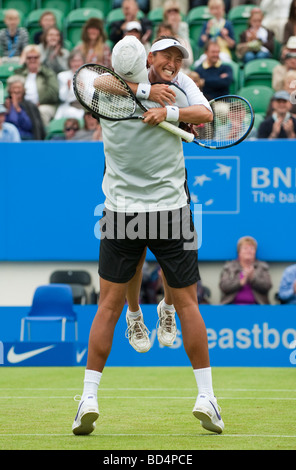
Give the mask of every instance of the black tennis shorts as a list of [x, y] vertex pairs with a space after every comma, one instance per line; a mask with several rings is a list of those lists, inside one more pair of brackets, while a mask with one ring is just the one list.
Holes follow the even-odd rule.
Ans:
[[189, 205], [178, 210], [128, 214], [116, 212], [105, 209], [100, 222], [101, 234], [99, 264], [99, 275], [106, 280], [117, 283], [124, 283], [129, 281], [135, 274], [137, 266], [146, 247], [150, 249], [163, 271], [169, 286], [175, 288], [182, 288], [196, 283], [200, 278], [198, 265], [197, 236], [194, 226]]

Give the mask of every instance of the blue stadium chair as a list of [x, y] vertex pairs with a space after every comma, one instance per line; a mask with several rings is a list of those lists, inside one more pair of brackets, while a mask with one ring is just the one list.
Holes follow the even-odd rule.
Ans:
[[25, 324], [27, 324], [28, 332], [28, 340], [30, 340], [30, 322], [61, 322], [61, 341], [65, 341], [66, 322], [74, 322], [75, 328], [75, 340], [78, 341], [78, 327], [77, 316], [73, 309], [73, 300], [72, 291], [69, 285], [61, 284], [51, 284], [49, 285], [40, 286], [35, 290], [32, 306], [27, 316], [21, 319], [21, 324], [20, 341], [24, 341], [25, 333]]

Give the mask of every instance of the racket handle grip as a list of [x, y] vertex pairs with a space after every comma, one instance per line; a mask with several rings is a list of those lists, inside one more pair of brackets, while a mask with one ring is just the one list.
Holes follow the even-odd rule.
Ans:
[[187, 142], [191, 142], [193, 141], [195, 136], [191, 133], [183, 130], [176, 126], [166, 121], [162, 121], [159, 125], [159, 126], [168, 131], [180, 137]]

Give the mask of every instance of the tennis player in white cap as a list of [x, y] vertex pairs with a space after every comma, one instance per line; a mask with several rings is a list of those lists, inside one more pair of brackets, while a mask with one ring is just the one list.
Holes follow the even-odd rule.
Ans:
[[[192, 366], [198, 387], [198, 394], [193, 412], [205, 429], [218, 433], [223, 431], [224, 426], [213, 391], [206, 328], [200, 313], [197, 300], [197, 282], [200, 278], [198, 268], [196, 234], [193, 227], [186, 188], [186, 172], [181, 138], [155, 125], [165, 120], [178, 124], [179, 120], [189, 123], [197, 124], [212, 121], [212, 110], [198, 88], [198, 99], [188, 85], [187, 100], [179, 108], [177, 92], [174, 105], [157, 105], [149, 100], [144, 103], [148, 110], [144, 115], [144, 126], [140, 120], [114, 121], [101, 120], [106, 166], [102, 187], [105, 195], [105, 212], [102, 219], [107, 232], [114, 235], [102, 237], [100, 244], [99, 271], [100, 279], [100, 296], [98, 310], [91, 327], [83, 392], [72, 428], [74, 435], [89, 434], [95, 429], [95, 422], [99, 415], [97, 392], [104, 367], [111, 350], [114, 330], [124, 306], [129, 284], [133, 279], [147, 247], [153, 252], [164, 273], [169, 288], [172, 301], [180, 319], [184, 347]], [[140, 81], [136, 94], [143, 99], [153, 96], [154, 90], [148, 81], [177, 82], [181, 87], [190, 78], [180, 75], [179, 70], [186, 52], [178, 41], [166, 37], [153, 45], [148, 57], [149, 73], [138, 66], [138, 59], [144, 63], [140, 42], [130, 48], [131, 43], [119, 42], [113, 52], [113, 64], [115, 71], [130, 81]], [[171, 235], [177, 218], [179, 225], [179, 236]], [[138, 238], [128, 230], [134, 223], [138, 228]], [[157, 93], [163, 96], [160, 87], [165, 89], [170, 87], [157, 85]], [[131, 40], [131, 35], [121, 41]], [[109, 223], [113, 228], [108, 232]]]

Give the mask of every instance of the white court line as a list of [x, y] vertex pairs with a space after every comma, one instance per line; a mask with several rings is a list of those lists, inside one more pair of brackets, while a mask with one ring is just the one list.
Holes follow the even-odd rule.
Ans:
[[[114, 398], [119, 399], [124, 399], [133, 400], [137, 399], [156, 400], [168, 400], [172, 399], [177, 400], [196, 400], [196, 395], [194, 396], [187, 397], [173, 396], [157, 396], [153, 397], [149, 396], [104, 396], [99, 398], [105, 399], [109, 399], [114, 400]], [[296, 397], [222, 397], [218, 396], [217, 398], [220, 400], [277, 400], [284, 401], [288, 400], [295, 401]], [[0, 400], [3, 399], [39, 399], [43, 400], [54, 399], [61, 399], [74, 400], [73, 396], [69, 397], [70, 396], [51, 396], [53, 397], [46, 396], [40, 397], [42, 396], [0, 396]]]
[[[253, 438], [257, 437], [272, 438], [283, 438], [285, 439], [290, 438], [295, 439], [296, 435], [264, 434], [228, 434], [224, 433], [219, 435], [214, 433], [212, 434], [202, 434], [198, 433], [192, 434], [186, 434], [176, 433], [172, 434], [166, 433], [116, 433], [100, 433], [98, 434], [93, 434], [92, 437], [133, 437], [182, 437], [187, 438], [208, 437], [212, 438], [213, 437], [219, 438], [219, 439], [228, 437], [235, 438]], [[3, 437], [69, 437], [69, 436], [73, 437], [72, 433], [31, 433], [13, 433], [8, 434], [0, 433], [0, 438]]]
[[[107, 388], [101, 387], [99, 392], [112, 391], [179, 391], [193, 391], [197, 390], [193, 387], [187, 388], [180, 387], [176, 388], [175, 387], [165, 388], [130, 388], [123, 388], [117, 387]], [[281, 392], [296, 393], [296, 389], [259, 389], [247, 388], [243, 389], [239, 388], [220, 388], [216, 387], [215, 391], [243, 392]], [[51, 391], [57, 391], [55, 390], [64, 391], [77, 391], [77, 387], [75, 388], [61, 388], [57, 387], [43, 388], [32, 387], [28, 388], [22, 387], [0, 387], [0, 391], [3, 390], [9, 391], [12, 390], [18, 390]]]

